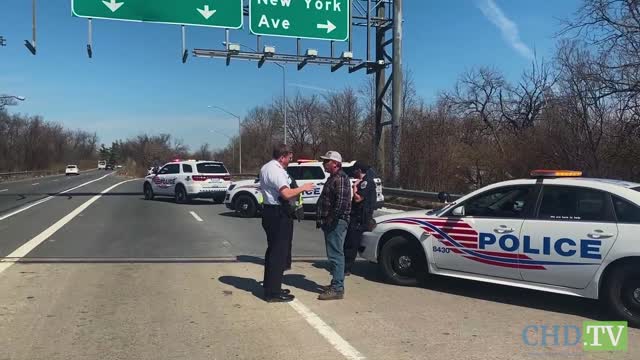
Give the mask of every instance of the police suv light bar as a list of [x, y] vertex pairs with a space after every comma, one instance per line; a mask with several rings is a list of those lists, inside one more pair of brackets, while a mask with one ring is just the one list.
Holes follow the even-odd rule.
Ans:
[[531, 177], [537, 178], [550, 177], [580, 177], [584, 174], [580, 171], [570, 170], [534, 170], [530, 173]]

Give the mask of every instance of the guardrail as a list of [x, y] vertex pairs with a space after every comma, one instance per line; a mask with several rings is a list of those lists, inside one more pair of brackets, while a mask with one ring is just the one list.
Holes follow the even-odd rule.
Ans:
[[[40, 176], [47, 176], [64, 174], [66, 170], [62, 169], [56, 170], [42, 170], [32, 171], [12, 172], [0, 173], [0, 182], [7, 179], [16, 178], [26, 178]], [[79, 171], [82, 173], [84, 172], [96, 170], [95, 168]]]
[[59, 170], [41, 170], [37, 171], [30, 171], [14, 172], [0, 173], [0, 181], [4, 179], [7, 179], [15, 177], [25, 177], [37, 175], [47, 176], [48, 175], [54, 175], [63, 173], [63, 171]]
[[[396, 188], [383, 187], [383, 194], [386, 196], [392, 196], [410, 199], [423, 200], [433, 202], [442, 202], [445, 197], [448, 202], [457, 200], [464, 195], [457, 194], [451, 194], [444, 192], [429, 192]], [[237, 179], [241, 178], [250, 179], [257, 178], [258, 174], [232, 174], [232, 178]]]
[[383, 194], [386, 196], [393, 196], [406, 198], [411, 199], [416, 199], [429, 201], [436, 202], [442, 202], [445, 197], [447, 201], [453, 201], [458, 199], [464, 195], [457, 194], [451, 194], [444, 192], [426, 192], [422, 191], [383, 187]]

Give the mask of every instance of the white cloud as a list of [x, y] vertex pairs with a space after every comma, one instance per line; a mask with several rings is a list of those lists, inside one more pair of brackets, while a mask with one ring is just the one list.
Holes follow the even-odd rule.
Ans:
[[534, 53], [520, 38], [517, 24], [507, 17], [499, 6], [495, 2], [494, 0], [478, 0], [478, 6], [486, 18], [494, 24], [501, 32], [503, 37], [510, 45], [513, 48], [522, 56], [529, 59], [534, 59]]
[[326, 88], [315, 86], [306, 85], [302, 84], [294, 83], [288, 83], [290, 86], [304, 89], [313, 90], [323, 92], [331, 92], [332, 90]]

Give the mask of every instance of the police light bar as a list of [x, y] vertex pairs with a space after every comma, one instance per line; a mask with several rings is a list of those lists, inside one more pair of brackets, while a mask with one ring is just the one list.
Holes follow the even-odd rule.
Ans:
[[305, 163], [314, 162], [317, 160], [309, 159], [299, 159], [295, 162], [300, 163]]
[[531, 177], [539, 178], [544, 177], [580, 177], [584, 174], [580, 171], [570, 170], [535, 170], [530, 173]]

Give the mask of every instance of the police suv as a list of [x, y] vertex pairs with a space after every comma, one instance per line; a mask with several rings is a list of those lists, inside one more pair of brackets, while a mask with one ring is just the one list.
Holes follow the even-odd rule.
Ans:
[[365, 233], [359, 250], [362, 257], [378, 264], [387, 281], [401, 285], [414, 285], [424, 274], [429, 273], [603, 300], [617, 316], [636, 326], [640, 326], [640, 184], [614, 180], [584, 178], [581, 172], [537, 170], [531, 173], [532, 178], [497, 183], [473, 192], [438, 210], [422, 210], [377, 217], [377, 227], [371, 232]]
[[[306, 192], [302, 194], [303, 206], [305, 213], [315, 213], [316, 205], [325, 183], [329, 176], [324, 170], [322, 162], [311, 160], [299, 160], [288, 165], [287, 170], [290, 177], [295, 180], [299, 186], [309, 182], [314, 183], [315, 187], [312, 191]], [[235, 182], [230, 186], [225, 199], [225, 204], [229, 209], [233, 210], [242, 217], [253, 217], [261, 210], [262, 200], [259, 181], [256, 179], [250, 180]], [[384, 197], [382, 193], [382, 183], [380, 178], [374, 179], [377, 192], [377, 207], [381, 207], [384, 202]], [[343, 162], [343, 170], [353, 179], [353, 168], [355, 161]]]
[[143, 188], [145, 199], [151, 200], [156, 196], [167, 196], [175, 198], [176, 203], [186, 203], [195, 198], [211, 198], [217, 203], [222, 203], [226, 192], [231, 183], [231, 176], [222, 162], [210, 161], [199, 161], [193, 160], [181, 161], [178, 160], [165, 164], [161, 169], [145, 177]]

